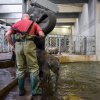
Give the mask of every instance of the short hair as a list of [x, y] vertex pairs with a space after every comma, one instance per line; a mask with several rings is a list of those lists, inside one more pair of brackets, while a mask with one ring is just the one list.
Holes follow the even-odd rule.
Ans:
[[30, 19], [30, 16], [27, 14], [23, 14], [22, 17], [22, 19], [26, 18]]

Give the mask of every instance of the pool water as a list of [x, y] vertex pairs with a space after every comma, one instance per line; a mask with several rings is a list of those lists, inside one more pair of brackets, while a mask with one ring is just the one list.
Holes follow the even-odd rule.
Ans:
[[69, 63], [61, 65], [60, 72], [59, 86], [58, 89], [58, 96], [62, 98], [62, 100], [100, 100], [100, 63], [98, 62], [82, 62], [78, 63]]
[[[52, 95], [45, 96], [39, 99], [38, 96], [36, 100], [100, 100], [100, 62], [80, 62], [76, 63], [71, 63], [61, 64], [60, 71], [60, 75], [58, 83], [57, 92]], [[15, 99], [17, 98], [14, 99], [16, 93], [17, 97], [18, 95], [18, 88], [16, 91], [16, 88], [13, 92], [9, 92], [11, 93], [7, 96], [11, 95], [10, 99], [6, 99], [10, 97], [8, 97], [4, 100], [17, 100]], [[11, 96], [12, 93], [14, 93], [14, 96], [13, 95]], [[28, 100], [27, 98], [26, 100]], [[49, 92], [49, 89], [48, 90]]]

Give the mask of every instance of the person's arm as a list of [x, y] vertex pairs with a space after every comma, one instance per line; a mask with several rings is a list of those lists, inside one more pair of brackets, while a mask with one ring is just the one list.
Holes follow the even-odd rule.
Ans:
[[38, 24], [34, 22], [34, 24], [36, 28], [36, 34], [37, 32], [40, 37], [45, 37], [45, 35], [41, 28]]
[[13, 42], [11, 37], [12, 33], [11, 31], [7, 31], [6, 33], [6, 37], [11, 46], [12, 50], [14, 50], [14, 42]]

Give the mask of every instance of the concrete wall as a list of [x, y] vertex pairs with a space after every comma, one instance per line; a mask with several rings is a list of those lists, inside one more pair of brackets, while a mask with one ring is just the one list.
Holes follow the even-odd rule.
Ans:
[[74, 27], [74, 33], [75, 31], [74, 35], [78, 35], [79, 31], [79, 19], [77, 17], [75, 25], [74, 24], [75, 29]]
[[88, 10], [89, 22], [89, 36], [95, 36], [96, 34], [96, 27], [95, 23], [96, 19], [96, 0], [89, 0], [88, 6]]
[[83, 5], [83, 7], [82, 14], [81, 12], [79, 18], [76, 22], [75, 25], [77, 34], [79, 35], [86, 36], [95, 36], [95, 31], [96, 33], [95, 29], [96, 29], [95, 25], [96, 15], [96, 7], [95, 0], [89, 0], [89, 1], [88, 5], [87, 3]]
[[[98, 0], [89, 0], [89, 3], [88, 4], [84, 4], [82, 13], [80, 14], [79, 18], [76, 22], [74, 27], [75, 31], [73, 32], [77, 32], [74, 34], [85, 36], [89, 39], [87, 41], [89, 44], [89, 41], [91, 41], [92, 38], [92, 42], [88, 45], [87, 45], [87, 54], [92, 54], [92, 53], [88, 51], [88, 49], [93, 48], [95, 52], [93, 53], [96, 54], [96, 60], [99, 61], [100, 61], [100, 1]], [[94, 48], [92, 47], [95, 46]]]
[[[84, 44], [84, 48], [86, 48], [86, 54], [87, 54], [91, 55], [92, 53], [92, 55], [95, 54], [95, 42], [96, 38], [95, 37], [96, 31], [96, 27], [95, 23], [96, 19], [96, 7], [95, 0], [89, 0], [89, 3], [85, 3], [83, 6], [83, 9], [79, 16], [79, 17], [75, 24], [75, 32], [77, 33], [74, 33], [78, 35], [76, 36], [86, 36], [84, 37], [81, 38], [84, 39], [86, 37], [86, 44]], [[77, 46], [81, 45], [79, 43], [81, 42], [77, 42], [76, 45], [76, 46], [79, 45]], [[79, 47], [77, 50], [80, 49]], [[84, 41], [83, 39], [82, 41]]]
[[97, 0], [96, 7], [96, 50], [97, 60], [99, 60], [100, 62], [100, 1], [98, 2]]
[[84, 4], [83, 6], [83, 10], [81, 14], [80, 12], [79, 21], [78, 25], [79, 23], [79, 30], [78, 35], [85, 36], [87, 36], [89, 33], [89, 24], [88, 11], [88, 4]]
[[71, 27], [58, 27], [54, 28], [54, 30], [50, 33], [55, 34], [59, 34], [66, 35], [70, 35], [71, 33]]

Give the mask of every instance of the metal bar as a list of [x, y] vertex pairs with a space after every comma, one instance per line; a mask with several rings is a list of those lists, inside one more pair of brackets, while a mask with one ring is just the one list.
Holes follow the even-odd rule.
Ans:
[[56, 38], [56, 46], [58, 49], [58, 38]]
[[60, 56], [61, 52], [61, 38], [59, 36], [59, 44], [58, 53]]
[[87, 48], [87, 38], [85, 36], [84, 41], [84, 54], [86, 54]]
[[52, 37], [48, 37], [50, 38], [50, 47], [52, 47], [51, 38]]
[[48, 36], [45, 42], [47, 43], [47, 48], [49, 48], [49, 38]]

